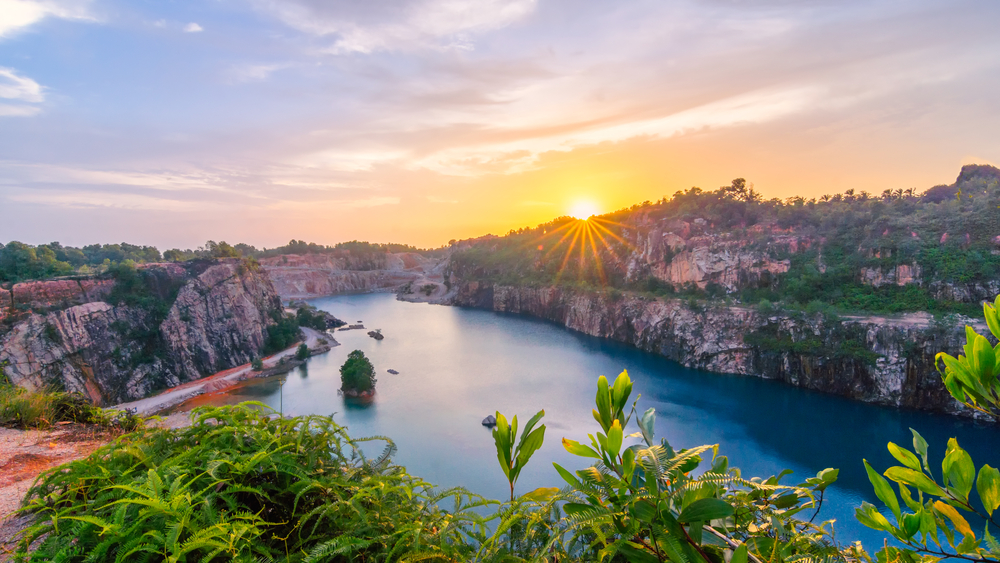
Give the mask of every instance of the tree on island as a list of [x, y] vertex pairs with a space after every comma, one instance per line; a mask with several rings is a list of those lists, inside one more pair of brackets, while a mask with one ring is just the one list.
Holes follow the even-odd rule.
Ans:
[[370, 393], [374, 391], [376, 380], [374, 368], [372, 364], [362, 351], [357, 350], [350, 352], [346, 361], [340, 369], [342, 384], [342, 391], [348, 394], [355, 394]]

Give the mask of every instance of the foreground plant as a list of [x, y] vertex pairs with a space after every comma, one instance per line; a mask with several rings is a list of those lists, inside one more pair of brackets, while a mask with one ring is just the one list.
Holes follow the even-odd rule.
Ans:
[[[887, 533], [900, 542], [899, 546], [887, 546], [877, 554], [880, 561], [908, 562], [952, 558], [980, 562], [1000, 562], [1000, 545], [995, 536], [1000, 534], [1000, 470], [985, 463], [977, 470], [971, 457], [953, 437], [948, 442], [941, 465], [940, 481], [935, 477], [930, 465], [928, 444], [917, 431], [911, 429], [913, 436], [913, 452], [893, 443], [888, 444], [889, 452], [903, 465], [889, 468], [881, 476], [864, 460], [865, 467], [877, 497], [886, 505], [895, 521], [890, 520], [873, 505], [866, 502], [856, 510], [856, 518], [867, 526]], [[945, 353], [937, 354], [943, 382], [953, 397], [967, 407], [997, 421], [1000, 417], [1000, 345], [993, 347], [985, 337], [966, 325], [967, 342], [958, 358]], [[984, 304], [984, 316], [992, 335], [1000, 340], [1000, 295], [993, 304]], [[890, 484], [889, 480], [898, 484], [899, 498]], [[907, 512], [900, 506], [899, 497], [903, 500]], [[981, 536], [974, 530], [983, 527]]]
[[[651, 408], [636, 420], [639, 431], [627, 436], [624, 430], [636, 413], [634, 401], [629, 409], [632, 382], [625, 371], [611, 385], [604, 376], [599, 378], [594, 417], [600, 426], [587, 445], [563, 438], [563, 445], [570, 453], [596, 461], [591, 467], [573, 472], [553, 464], [568, 486], [561, 491], [538, 489], [513, 501], [501, 511], [496, 533], [484, 543], [480, 556], [516, 555], [530, 561], [558, 557], [576, 560], [693, 563], [740, 563], [811, 558], [845, 559], [832, 539], [832, 523], [813, 524], [826, 488], [836, 480], [839, 471], [830, 468], [794, 487], [778, 483], [788, 472], [766, 479], [743, 479], [738, 469], [729, 467], [727, 458], [718, 454], [718, 445], [675, 451], [666, 440], [654, 440], [655, 411]], [[711, 452], [709, 466], [702, 468], [703, 456]], [[641, 438], [640, 444], [625, 445], [626, 439]]]
[[[349, 560], [382, 561], [403, 559], [464, 560], [473, 550], [465, 540], [479, 518], [467, 508], [488, 504], [457, 488], [436, 494], [428, 484], [389, 463], [395, 447], [388, 439], [385, 450], [377, 459], [367, 459], [356, 441], [328, 417], [277, 418], [261, 404], [197, 409], [192, 427], [180, 430], [147, 429], [124, 437], [84, 459], [44, 473], [29, 492], [23, 511], [35, 514], [35, 524], [23, 533], [17, 556], [21, 561], [105, 562], [160, 561], [184, 562], [261, 561], [315, 562]], [[449, 497], [455, 499], [454, 513], [438, 507]], [[35, 540], [41, 542], [33, 552], [27, 548]]]

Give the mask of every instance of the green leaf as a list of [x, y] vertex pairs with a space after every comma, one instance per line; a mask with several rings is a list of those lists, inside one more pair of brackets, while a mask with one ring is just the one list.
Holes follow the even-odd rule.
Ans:
[[921, 471], [920, 462], [916, 455], [906, 449], [899, 446], [892, 442], [889, 442], [887, 447], [892, 456], [907, 467], [916, 471]]
[[526, 465], [530, 458], [541, 446], [544, 440], [544, 432], [546, 427], [542, 425], [529, 434], [522, 442], [518, 444], [518, 452], [514, 468], [511, 476], [513, 480], [516, 480], [520, 472]]
[[601, 459], [601, 456], [592, 448], [575, 441], [563, 437], [562, 442], [564, 447], [568, 452], [578, 456], [595, 458], [596, 459]]
[[652, 446], [654, 437], [655, 413], [655, 408], [649, 408], [638, 421], [638, 424], [644, 440], [647, 446]]
[[634, 517], [646, 523], [649, 523], [653, 522], [657, 514], [656, 507], [650, 502], [645, 500], [641, 500], [634, 503], [631, 508], [631, 512]]
[[942, 464], [944, 473], [962, 500], [967, 500], [975, 479], [975, 470], [973, 462], [969, 454], [959, 447], [954, 438], [949, 441], [954, 443], [954, 448], [946, 456]]
[[545, 412], [544, 410], [541, 410], [533, 416], [528, 422], [525, 426], [520, 438], [520, 441], [524, 442], [525, 436], [531, 433], [532, 430], [539, 420], [544, 416]]
[[990, 517], [1000, 505], [1000, 470], [994, 468], [987, 464], [983, 466], [980, 470], [976, 485], [979, 496]]
[[985, 320], [991, 332], [995, 338], [1000, 339], [1000, 317], [996, 308], [1000, 307], [1000, 295], [998, 295], [995, 301], [994, 305], [984, 302], [983, 307]]
[[893, 528], [886, 518], [871, 504], [864, 500], [862, 506], [856, 509], [855, 518], [864, 525], [873, 529], [889, 532]]
[[914, 449], [921, 458], [924, 469], [930, 474], [930, 469], [928, 459], [928, 445], [924, 438], [915, 430], [911, 428], [911, 432], [913, 435], [913, 443]]
[[597, 408], [595, 412], [595, 417], [606, 433], [611, 425], [611, 400], [608, 381], [605, 376], [601, 375], [598, 381], [598, 389], [595, 400]]
[[732, 558], [730, 559], [729, 563], [747, 563], [748, 559], [748, 550], [746, 544], [740, 544], [733, 552]]
[[897, 522], [900, 520], [901, 514], [898, 499], [888, 482], [871, 467], [867, 460], [863, 460], [864, 465], [869, 478], [874, 488], [876, 495], [882, 502], [888, 506], [896, 518]]
[[919, 473], [910, 469], [896, 466], [889, 468], [885, 473], [886, 477], [894, 481], [910, 485], [926, 493], [939, 496], [945, 496], [945, 491], [937, 484], [923, 473]]
[[776, 508], [783, 509], [788, 508], [794, 506], [798, 503], [799, 499], [798, 495], [793, 492], [791, 493], [787, 493], [780, 496], [774, 500], [773, 504]]
[[906, 539], [912, 538], [920, 529], [921, 519], [920, 514], [904, 514], [901, 524], [900, 529], [903, 532]]
[[660, 563], [661, 560], [642, 546], [631, 542], [626, 542], [618, 545], [618, 551], [623, 554], [629, 563]]
[[733, 507], [729, 504], [722, 500], [713, 498], [703, 498], [695, 501], [683, 509], [677, 519], [680, 523], [687, 523], [695, 521], [706, 521], [723, 518], [730, 516], [734, 513]]
[[620, 423], [617, 419], [613, 421], [607, 437], [607, 450], [612, 458], [612, 460], [617, 457], [621, 449], [623, 438], [623, 431]]
[[981, 383], [990, 379], [994, 372], [996, 360], [992, 346], [984, 336], [977, 335], [974, 344], [974, 355], [975, 359], [974, 364]]
[[632, 383], [627, 373], [627, 370], [623, 370], [616, 379], [611, 394], [613, 405], [616, 414], [623, 411], [626, 404], [631, 393]]
[[526, 499], [543, 502], [551, 499], [559, 493], [559, 489], [554, 487], [547, 488], [540, 487], [521, 496]]

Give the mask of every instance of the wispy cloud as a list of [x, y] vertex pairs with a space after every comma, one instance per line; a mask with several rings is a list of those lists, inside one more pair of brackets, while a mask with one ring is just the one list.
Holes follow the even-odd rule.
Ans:
[[55, 17], [69, 19], [91, 20], [94, 18], [88, 13], [89, 0], [0, 0], [0, 38], [8, 37], [48, 17]]
[[367, 53], [412, 48], [424, 48], [468, 50], [473, 47], [471, 34], [505, 27], [529, 14], [535, 9], [537, 0], [425, 0], [401, 3], [393, 2], [330, 2], [323, 0], [257, 0], [256, 6], [279, 17], [285, 24], [304, 32], [320, 36], [336, 36], [335, 42], [327, 50], [332, 53]]
[[21, 76], [13, 69], [0, 66], [0, 99], [19, 103], [0, 103], [0, 116], [30, 116], [38, 114], [41, 110], [40, 106], [36, 105], [44, 101], [43, 88], [35, 81], [29, 78]]
[[186, 33], [196, 33], [204, 31], [202, 26], [195, 22], [190, 22], [183, 27], [183, 31]]

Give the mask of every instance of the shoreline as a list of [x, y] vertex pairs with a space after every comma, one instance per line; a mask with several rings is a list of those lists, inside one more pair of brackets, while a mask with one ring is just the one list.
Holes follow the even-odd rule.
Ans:
[[[264, 369], [254, 372], [250, 363], [227, 369], [205, 377], [170, 388], [150, 397], [113, 406], [108, 408], [115, 410], [135, 409], [136, 415], [149, 416], [157, 414], [179, 405], [192, 398], [203, 394], [221, 391], [233, 387], [242, 381], [284, 373], [304, 363], [293, 358], [301, 342], [297, 342], [293, 346], [262, 359]], [[306, 337], [305, 342], [310, 351], [310, 356], [326, 353], [334, 347], [341, 345], [330, 335], [305, 326], [301, 328]], [[328, 341], [323, 343], [320, 339]]]

